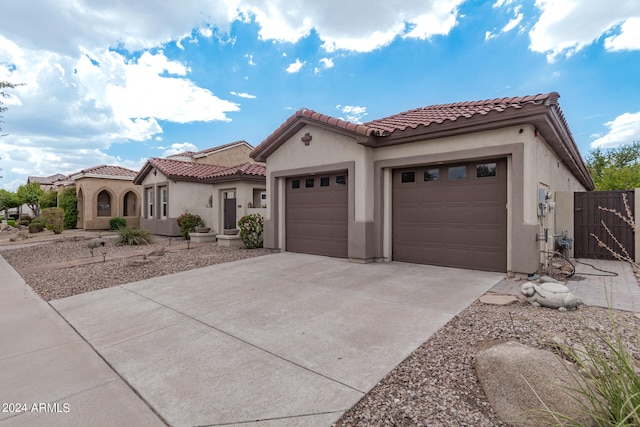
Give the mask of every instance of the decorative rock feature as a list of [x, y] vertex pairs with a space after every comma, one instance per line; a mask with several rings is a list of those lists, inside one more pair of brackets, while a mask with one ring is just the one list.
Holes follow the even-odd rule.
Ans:
[[14, 242], [20, 240], [24, 240], [28, 238], [28, 231], [21, 230], [21, 231], [16, 232], [12, 233], [9, 237], [9, 241]]
[[101, 238], [95, 238], [88, 241], [87, 246], [90, 249], [95, 249], [99, 247], [103, 247], [106, 245], [106, 241]]
[[506, 305], [513, 304], [518, 302], [518, 298], [514, 295], [510, 295], [494, 293], [486, 293], [479, 298], [480, 302], [487, 304], [498, 305]]
[[578, 388], [577, 376], [569, 373], [574, 367], [561, 359], [552, 352], [531, 348], [516, 342], [506, 342], [478, 352], [475, 361], [476, 373], [487, 398], [499, 417], [509, 425], [520, 426], [532, 426], [555, 425], [554, 419], [545, 411], [545, 405], [551, 410], [579, 421], [586, 425], [592, 425], [590, 419], [582, 413], [582, 405], [573, 398], [584, 399], [580, 394], [570, 395], [567, 387]]
[[161, 247], [161, 248], [153, 250], [146, 254], [144, 256], [145, 260], [148, 257], [159, 257], [164, 255], [165, 253], [165, 247]]
[[527, 297], [527, 300], [535, 306], [540, 306], [562, 310], [573, 310], [583, 303], [579, 298], [572, 294], [567, 287], [559, 283], [542, 283], [539, 285], [530, 282], [522, 285], [521, 289], [521, 293]]

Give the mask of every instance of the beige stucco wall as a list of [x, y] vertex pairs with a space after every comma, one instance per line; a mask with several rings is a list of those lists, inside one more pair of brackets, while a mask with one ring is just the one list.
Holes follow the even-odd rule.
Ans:
[[[324, 168], [329, 170], [349, 162], [354, 164], [349, 184], [353, 193], [353, 220], [355, 225], [349, 229], [350, 250], [348, 255], [353, 259], [389, 259], [391, 254], [391, 169], [420, 164], [452, 162], [494, 157], [506, 157], [508, 161], [508, 230], [507, 266], [509, 273], [532, 273], [538, 269], [540, 250], [546, 248], [536, 241], [536, 234], [545, 227], [550, 227], [550, 235], [556, 234], [555, 223], [549, 214], [542, 224], [537, 215], [537, 202], [538, 186], [545, 185], [551, 192], [564, 191], [579, 191], [584, 189], [531, 125], [525, 125], [377, 148], [363, 147], [350, 137], [307, 124], [267, 158], [269, 207], [265, 242], [270, 247], [284, 249], [284, 176]], [[308, 132], [313, 138], [309, 146], [305, 146], [300, 138]], [[351, 245], [354, 239], [364, 240], [357, 245]]]
[[[253, 201], [253, 189], [262, 190], [266, 188], [265, 182], [243, 181], [233, 181], [225, 183], [210, 184], [194, 182], [170, 181], [160, 172], [156, 176], [148, 174], [140, 185], [144, 200], [141, 222], [142, 227], [155, 234], [175, 236], [179, 236], [180, 232], [177, 222], [177, 218], [184, 213], [198, 214], [212, 231], [219, 232], [223, 229], [223, 199], [225, 191], [234, 191], [237, 201], [236, 220], [249, 213], [265, 213], [265, 209], [248, 209], [248, 203]], [[146, 189], [153, 188], [155, 196], [154, 218], [147, 218]], [[167, 187], [168, 195], [167, 218], [160, 218], [160, 190], [163, 186]]]
[[249, 146], [244, 144], [235, 146], [213, 153], [209, 154], [206, 156], [195, 158], [194, 160], [199, 163], [209, 164], [230, 167], [253, 161], [249, 155], [252, 150]]
[[[82, 177], [75, 180], [76, 190], [78, 197], [78, 205], [79, 214], [78, 227], [91, 230], [109, 229], [109, 220], [114, 217], [124, 217], [129, 227], [138, 227], [140, 224], [139, 219], [140, 215], [141, 197], [140, 188], [132, 183], [133, 177], [129, 180], [88, 177]], [[106, 190], [111, 196], [111, 216], [98, 217], [97, 200], [97, 196], [102, 190]], [[126, 216], [124, 210], [124, 197], [129, 192], [134, 192], [136, 196], [134, 216]]]

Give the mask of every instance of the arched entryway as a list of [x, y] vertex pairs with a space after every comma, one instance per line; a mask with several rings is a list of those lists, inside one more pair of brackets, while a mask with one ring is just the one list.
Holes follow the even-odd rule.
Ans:
[[123, 211], [122, 215], [125, 217], [132, 217], [137, 216], [137, 197], [136, 193], [132, 191], [128, 191], [125, 195], [123, 201]]
[[103, 190], [98, 193], [97, 200], [97, 217], [110, 217], [112, 212], [111, 195], [107, 190]]

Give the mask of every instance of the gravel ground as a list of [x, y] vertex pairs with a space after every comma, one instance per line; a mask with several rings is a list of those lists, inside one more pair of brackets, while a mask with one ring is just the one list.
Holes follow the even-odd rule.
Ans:
[[[166, 253], [160, 257], [149, 257], [146, 264], [130, 266], [132, 258], [140, 260], [142, 256], [131, 257], [70, 268], [57, 269], [45, 272], [23, 273], [23, 278], [44, 300], [48, 301], [113, 286], [206, 266], [264, 255], [273, 252], [266, 249], [255, 249], [249, 250], [208, 245]], [[87, 239], [76, 239], [46, 242], [39, 245], [17, 249], [3, 250], [0, 254], [17, 270], [38, 265], [64, 262], [78, 259], [91, 258], [91, 253], [87, 246]], [[169, 245], [169, 238], [155, 236], [152, 244], [141, 246], [131, 246], [117, 245], [114, 238], [105, 238], [107, 243], [105, 248], [108, 255], [136, 251], [141, 255]], [[94, 250], [94, 258], [101, 260], [103, 248]], [[171, 245], [184, 244], [180, 238], [171, 238]]]
[[[591, 339], [594, 330], [607, 335], [612, 339], [610, 315], [614, 317], [625, 346], [636, 359], [640, 360], [640, 345], [638, 341], [640, 319], [631, 313], [594, 307], [582, 307], [577, 311], [568, 312], [532, 307], [526, 301], [507, 306], [488, 305], [476, 301], [447, 324], [392, 371], [358, 403], [342, 417], [336, 426], [369, 426], [373, 425], [416, 426], [503, 426], [486, 398], [476, 377], [473, 365], [476, 352], [500, 341], [516, 340], [526, 345], [556, 351], [552, 339], [559, 339], [568, 344]], [[131, 267], [129, 258], [77, 267], [23, 275], [26, 281], [45, 301], [116, 285], [219, 263], [262, 255], [272, 252], [264, 249], [250, 250], [206, 246], [166, 254], [143, 265]], [[17, 270], [31, 266], [91, 257], [85, 240], [72, 240], [16, 249], [5, 250], [0, 253]], [[142, 247], [118, 246], [112, 239], [107, 239], [107, 253], [112, 254], [134, 250], [147, 252], [169, 244], [169, 239], [156, 237], [153, 244]], [[181, 241], [173, 238], [173, 246]]]

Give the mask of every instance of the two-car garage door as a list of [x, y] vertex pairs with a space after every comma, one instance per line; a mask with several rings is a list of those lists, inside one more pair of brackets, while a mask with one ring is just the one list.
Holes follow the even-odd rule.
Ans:
[[506, 184], [506, 159], [500, 159], [463, 163], [465, 164], [427, 166], [396, 170], [393, 174], [392, 243], [392, 258], [399, 261], [492, 271], [506, 271], [506, 245], [507, 241], [506, 212], [507, 193]]

